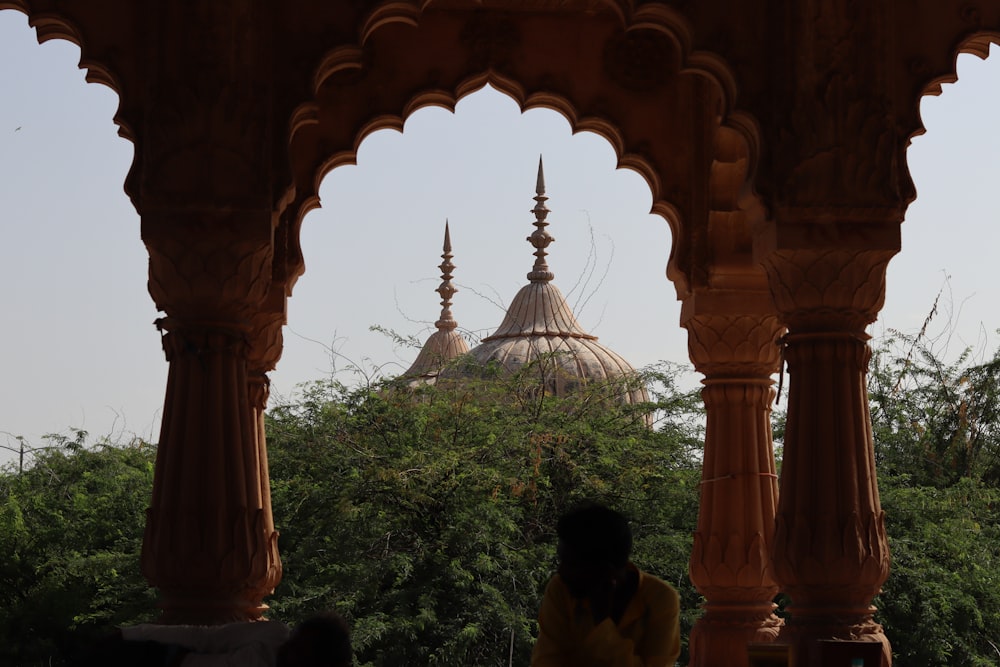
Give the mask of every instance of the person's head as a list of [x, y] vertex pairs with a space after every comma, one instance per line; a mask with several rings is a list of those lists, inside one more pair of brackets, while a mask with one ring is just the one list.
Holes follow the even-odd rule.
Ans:
[[336, 612], [326, 612], [306, 619], [294, 628], [288, 640], [278, 649], [276, 667], [350, 667], [353, 663], [353, 656], [350, 641], [350, 632], [346, 621]]
[[632, 543], [632, 535], [627, 519], [620, 513], [599, 504], [588, 503], [579, 506], [563, 515], [557, 523], [559, 574], [572, 595], [584, 598], [593, 586], [620, 573], [628, 564]]

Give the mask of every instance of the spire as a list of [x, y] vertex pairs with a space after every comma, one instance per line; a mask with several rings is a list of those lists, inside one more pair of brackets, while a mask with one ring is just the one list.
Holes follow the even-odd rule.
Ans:
[[537, 202], [532, 211], [537, 219], [533, 224], [537, 229], [526, 239], [536, 250], [534, 254], [536, 258], [531, 272], [526, 275], [531, 282], [548, 282], [553, 280], [554, 274], [550, 272], [545, 258], [547, 254], [546, 250], [547, 246], [556, 240], [544, 228], [549, 224], [546, 220], [549, 210], [545, 205], [546, 200], [542, 157], [540, 154], [536, 186], [536, 195], [533, 199]]
[[434, 325], [441, 331], [456, 329], [457, 323], [453, 318], [450, 308], [452, 296], [458, 291], [452, 284], [452, 272], [455, 266], [451, 261], [452, 257], [449, 225], [446, 219], [442, 258], [443, 262], [439, 265], [442, 281], [436, 290], [442, 298], [441, 304], [442, 308], [440, 318]]

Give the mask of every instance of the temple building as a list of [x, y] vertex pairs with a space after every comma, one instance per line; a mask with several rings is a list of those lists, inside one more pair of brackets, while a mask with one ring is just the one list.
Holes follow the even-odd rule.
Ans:
[[449, 232], [446, 226], [441, 285], [436, 289], [442, 298], [442, 313], [435, 325], [438, 329], [427, 340], [414, 363], [403, 376], [416, 381], [434, 382], [439, 376], [456, 380], [477, 375], [486, 367], [497, 364], [508, 375], [532, 364], [537, 366], [546, 393], [563, 396], [589, 383], [622, 380], [623, 384], [618, 398], [629, 404], [649, 402], [648, 394], [642, 383], [630, 381], [637, 376], [635, 369], [618, 354], [598, 342], [598, 338], [583, 329], [561, 291], [553, 282], [554, 276], [546, 263], [547, 248], [556, 239], [545, 229], [548, 225], [543, 164], [540, 156], [536, 183], [534, 232], [526, 239], [535, 250], [535, 263], [527, 276], [529, 283], [518, 291], [497, 330], [470, 350], [455, 329], [457, 325], [450, 310], [452, 296], [457, 290], [451, 284], [452, 258]]

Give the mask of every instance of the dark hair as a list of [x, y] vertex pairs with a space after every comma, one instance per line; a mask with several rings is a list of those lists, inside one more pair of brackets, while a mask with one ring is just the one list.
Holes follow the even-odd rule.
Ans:
[[624, 566], [628, 561], [632, 546], [632, 533], [627, 519], [621, 513], [599, 504], [589, 502], [580, 505], [564, 514], [559, 520], [557, 526], [557, 534], [560, 540], [575, 553], [578, 558], [590, 563], [602, 565], [608, 564], [618, 567]]
[[345, 667], [353, 664], [353, 654], [350, 641], [350, 631], [347, 622], [336, 612], [330, 611], [314, 615], [304, 620], [294, 628], [290, 641], [308, 645], [308, 651], [312, 659], [311, 664], [333, 667]]

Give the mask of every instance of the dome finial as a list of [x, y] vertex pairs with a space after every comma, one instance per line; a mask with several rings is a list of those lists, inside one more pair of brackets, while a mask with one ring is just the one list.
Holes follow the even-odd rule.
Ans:
[[442, 258], [443, 262], [439, 265], [442, 281], [436, 290], [441, 297], [442, 310], [439, 320], [434, 324], [439, 331], [452, 330], [457, 327], [457, 323], [453, 318], [450, 308], [452, 296], [458, 291], [452, 284], [452, 272], [455, 267], [452, 261], [450, 233], [448, 220], [446, 219]]
[[556, 240], [544, 228], [549, 224], [546, 220], [549, 210], [545, 205], [546, 199], [542, 155], [539, 159], [535, 199], [536, 204], [532, 210], [536, 218], [534, 225], [536, 229], [527, 239], [536, 250], [534, 254], [536, 258], [532, 271], [526, 275], [531, 282], [547, 282], [553, 280], [554, 274], [550, 271], [545, 258], [547, 254], [546, 250], [547, 246]]

